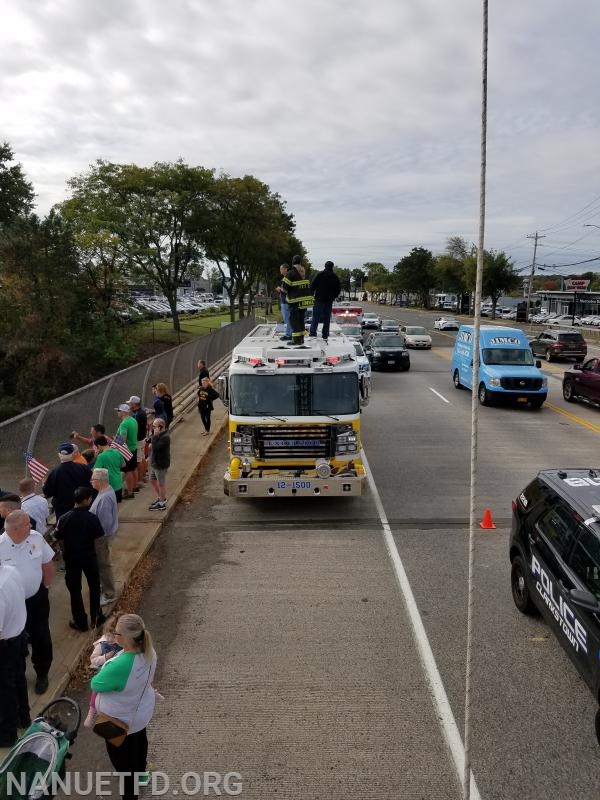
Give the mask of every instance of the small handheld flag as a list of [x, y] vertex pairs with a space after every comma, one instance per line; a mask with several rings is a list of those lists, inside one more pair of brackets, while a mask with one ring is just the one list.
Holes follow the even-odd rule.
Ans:
[[32, 477], [35, 482], [39, 483], [43, 481], [48, 473], [48, 468], [34, 457], [27, 449], [22, 451], [27, 466]]
[[133, 453], [129, 449], [126, 444], [119, 443], [115, 440], [112, 440], [111, 448], [117, 449], [126, 460], [127, 462], [133, 457]]

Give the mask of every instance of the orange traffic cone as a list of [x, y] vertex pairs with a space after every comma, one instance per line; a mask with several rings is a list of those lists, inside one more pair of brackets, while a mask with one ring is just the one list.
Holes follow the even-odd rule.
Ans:
[[493, 521], [491, 511], [488, 507], [484, 513], [483, 519], [480, 523], [480, 527], [483, 529], [495, 529], [496, 527]]

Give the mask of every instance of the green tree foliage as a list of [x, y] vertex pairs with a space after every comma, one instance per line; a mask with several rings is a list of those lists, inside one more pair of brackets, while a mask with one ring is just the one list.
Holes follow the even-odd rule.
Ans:
[[[244, 314], [242, 299], [247, 294], [251, 297], [259, 279], [266, 276], [275, 281], [279, 264], [284, 260], [289, 262], [294, 254], [289, 248], [294, 239], [295, 224], [292, 216], [285, 211], [285, 205], [278, 194], [271, 191], [268, 186], [252, 176], [236, 178], [223, 174], [215, 179], [211, 187], [205, 224], [200, 226], [197, 237], [204, 247], [207, 259], [215, 264], [224, 279], [225, 288], [229, 296], [231, 320], [234, 319], [234, 301], [239, 303], [240, 317]], [[302, 247], [298, 254], [304, 257], [305, 251]]]
[[461, 294], [470, 291], [465, 270], [465, 262], [470, 253], [471, 249], [462, 237], [456, 236], [448, 238], [445, 252], [435, 258], [435, 283], [443, 291]]
[[[84, 229], [101, 239], [108, 236], [113, 249], [118, 249], [120, 263], [126, 263], [130, 273], [160, 287], [170, 306], [174, 330], [181, 330], [176, 302], [178, 287], [200, 263], [202, 254], [199, 238], [207, 219], [207, 198], [214, 180], [214, 171], [199, 167], [189, 167], [180, 160], [174, 163], [157, 162], [151, 168], [97, 161], [88, 173], [72, 179], [69, 184], [74, 193], [73, 201], [81, 211], [79, 219]], [[65, 212], [71, 216], [73, 204], [66, 203]]]
[[432, 252], [420, 246], [412, 249], [409, 255], [401, 259], [394, 267], [394, 289], [417, 294], [421, 305], [427, 308], [430, 289], [435, 284], [435, 265]]
[[9, 143], [5, 142], [0, 145], [0, 232], [5, 230], [18, 220], [27, 216], [31, 213], [35, 196], [32, 185], [25, 177], [21, 165], [12, 163], [15, 156]]
[[0, 257], [3, 303], [8, 312], [0, 317], [0, 394], [3, 398], [0, 415], [9, 416], [25, 407], [30, 407], [68, 391], [122, 365], [127, 352], [119, 325], [105, 330], [96, 314], [89, 284], [81, 273], [75, 243], [68, 227], [58, 214], [52, 213], [42, 221], [32, 215], [12, 225], [9, 233], [4, 235], [0, 243]]
[[378, 296], [387, 292], [393, 289], [393, 281], [392, 276], [388, 269], [380, 262], [367, 262], [362, 266], [366, 272], [366, 279], [363, 286], [367, 291]]
[[[512, 262], [504, 252], [489, 251], [485, 250], [483, 262], [482, 293], [484, 297], [489, 296], [492, 302], [492, 318], [495, 318], [496, 303], [501, 295], [507, 294], [520, 288], [522, 284], [522, 277], [515, 272]], [[474, 291], [476, 278], [477, 262], [477, 255], [471, 254], [465, 260], [465, 272], [467, 285]]]

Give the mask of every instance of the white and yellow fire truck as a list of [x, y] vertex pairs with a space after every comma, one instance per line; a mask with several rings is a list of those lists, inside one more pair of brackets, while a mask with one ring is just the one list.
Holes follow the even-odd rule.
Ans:
[[303, 347], [296, 347], [281, 340], [275, 324], [260, 324], [234, 348], [228, 374], [218, 378], [221, 397], [228, 404], [230, 464], [224, 478], [224, 490], [227, 495], [237, 497], [318, 496], [356, 496], [361, 494], [366, 475], [361, 456], [361, 407], [367, 404], [370, 391], [370, 380], [365, 367], [357, 364], [354, 343], [344, 337], [341, 327], [333, 323], [328, 344], [318, 339], [307, 339]]

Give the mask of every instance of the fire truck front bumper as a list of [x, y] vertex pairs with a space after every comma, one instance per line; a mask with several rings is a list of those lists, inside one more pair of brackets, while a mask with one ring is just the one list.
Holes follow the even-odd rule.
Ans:
[[224, 477], [224, 491], [226, 495], [233, 497], [303, 497], [360, 496], [367, 476], [342, 476], [329, 478], [276, 476], [231, 478], [228, 471]]

